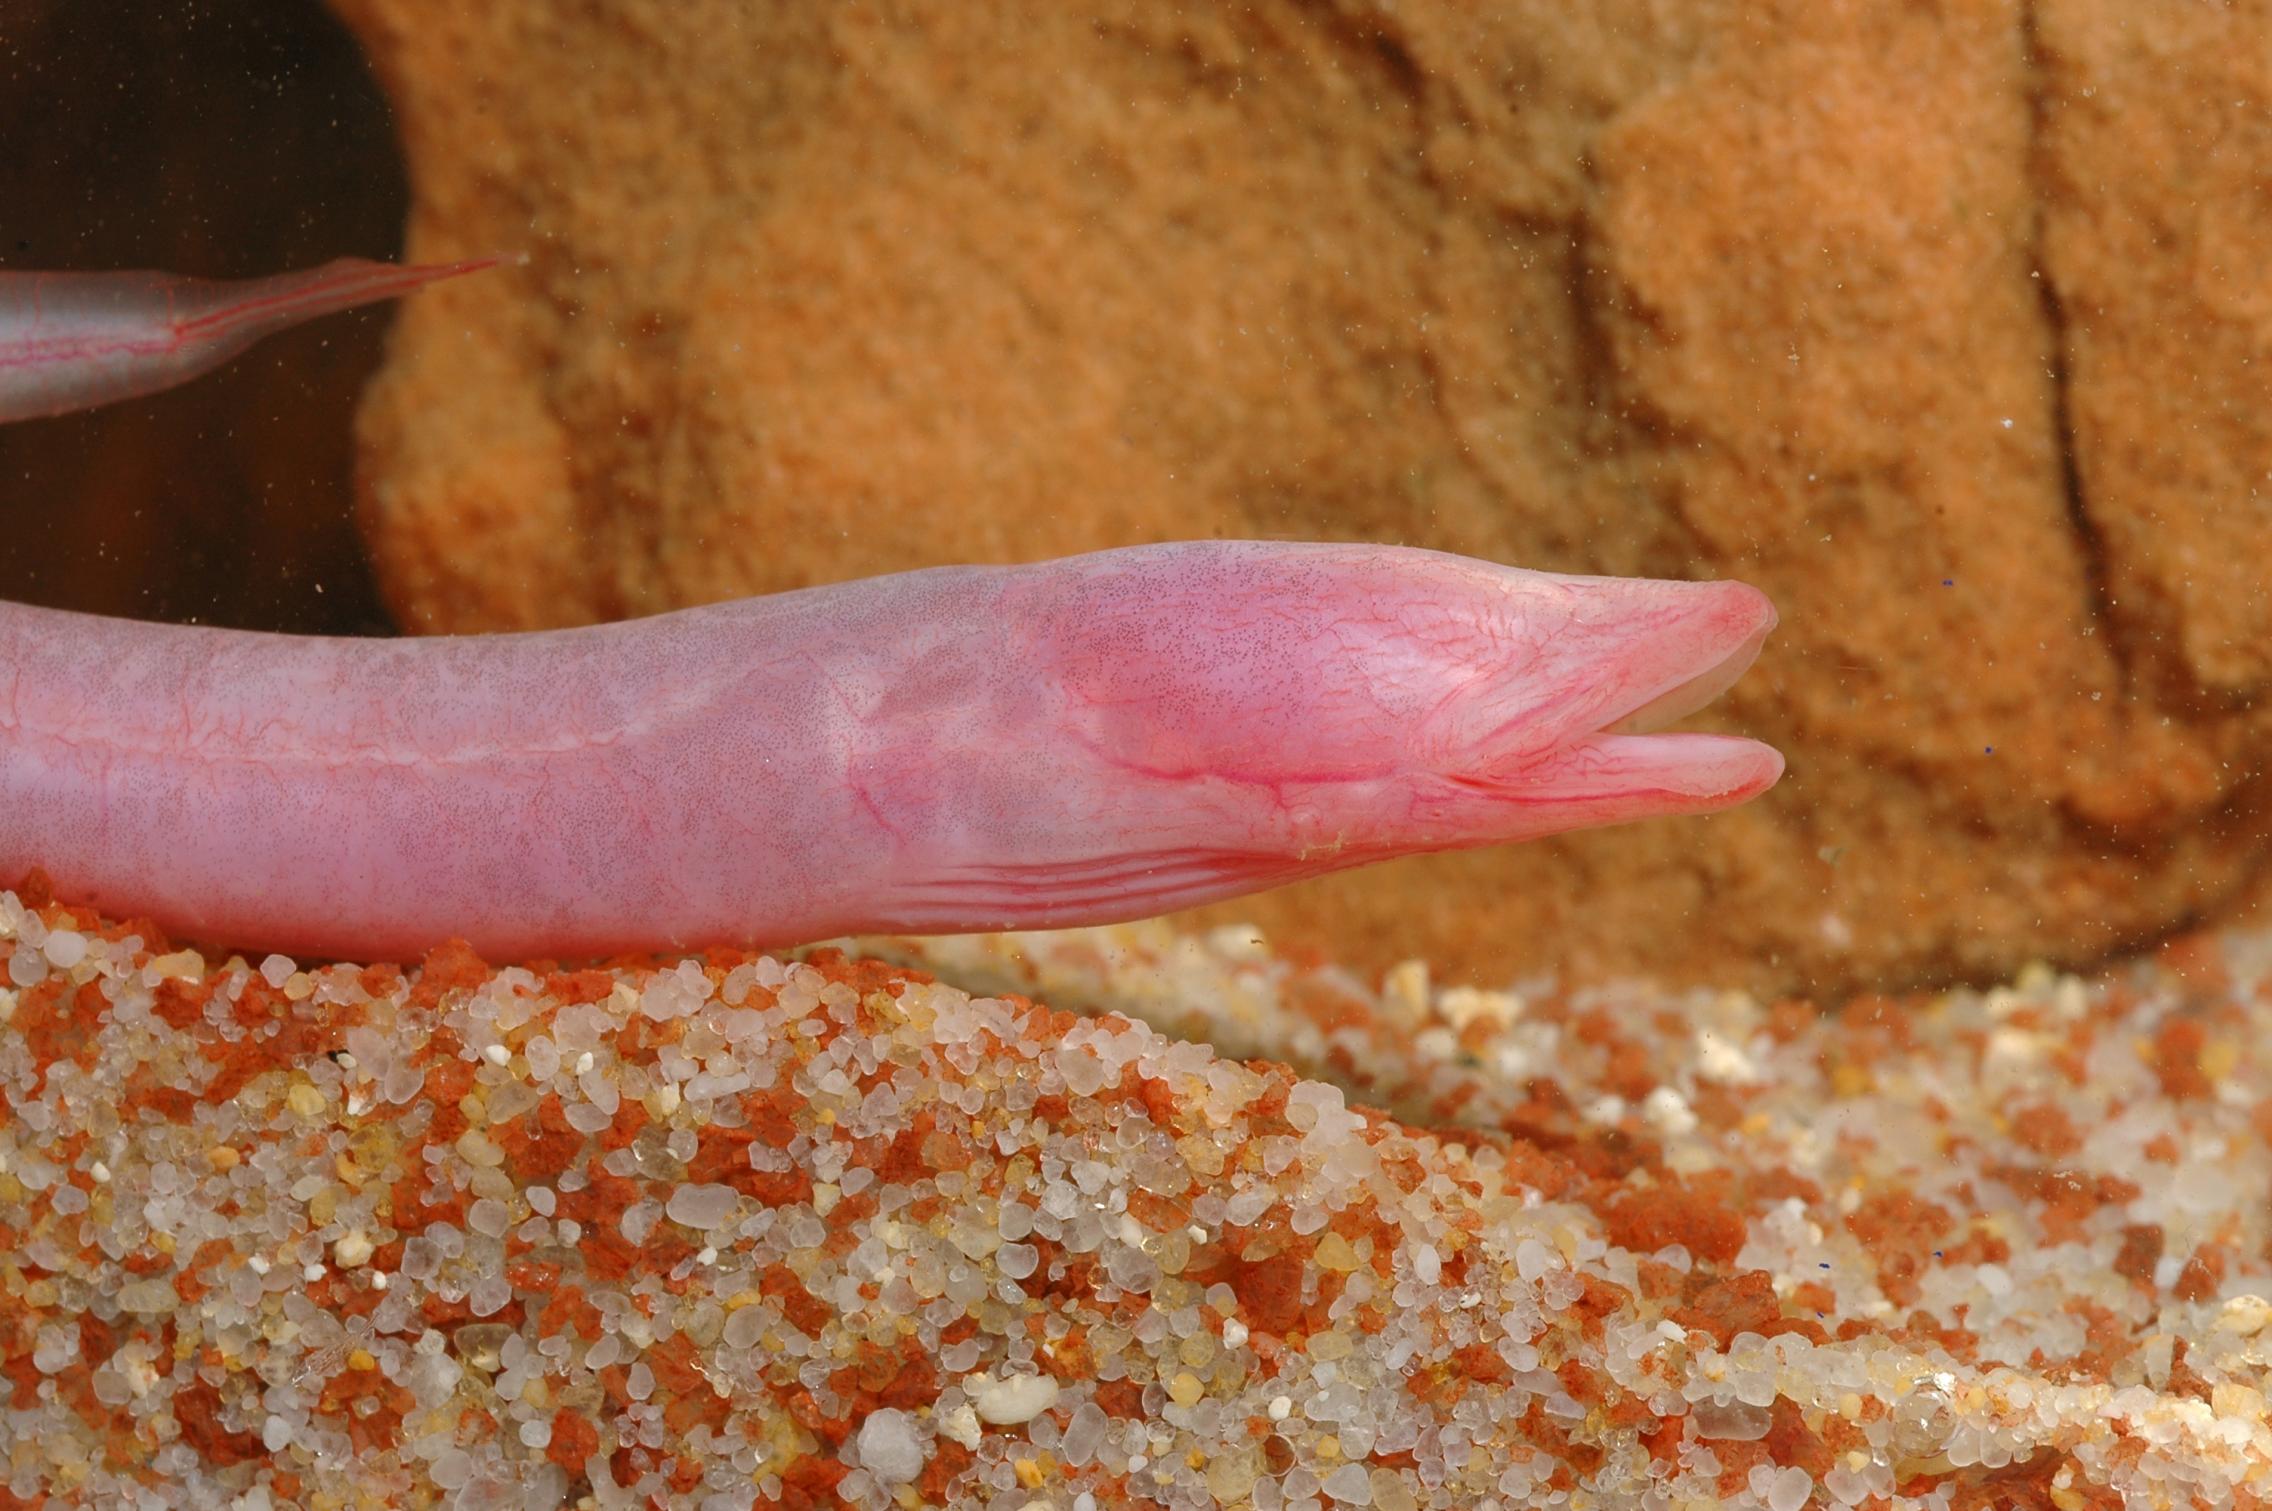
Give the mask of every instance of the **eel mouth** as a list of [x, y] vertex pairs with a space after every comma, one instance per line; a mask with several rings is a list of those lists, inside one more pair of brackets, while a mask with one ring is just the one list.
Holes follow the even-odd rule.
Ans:
[[[1616, 688], [1518, 763], [1463, 781], [1473, 789], [1496, 789], [1542, 814], [1560, 814], [1559, 827], [1581, 827], [1651, 816], [1709, 811], [1744, 801], [1770, 788], [1783, 772], [1783, 757], [1771, 747], [1750, 739], [1666, 727], [1710, 704], [1751, 666], [1778, 620], [1766, 596], [1741, 583], [1680, 584], [1672, 603], [1659, 596], [1638, 613], [1589, 675], [1596, 685]], [[1634, 589], [1661, 596], [1672, 584], [1645, 584]]]
[[1655, 686], [1643, 685], [1623, 712], [1614, 712], [1596, 733], [1566, 746], [1558, 779], [1547, 780], [1566, 800], [1663, 805], [1659, 812], [1696, 812], [1740, 803], [1772, 787], [1785, 769], [1781, 753], [1762, 743], [1744, 738], [1690, 731], [1667, 731], [1667, 727], [1709, 705], [1753, 664], [1778, 617], [1765, 596], [1739, 584], [1725, 584], [1729, 598], [1713, 634], [1698, 636], [1696, 655], [1670, 665]]

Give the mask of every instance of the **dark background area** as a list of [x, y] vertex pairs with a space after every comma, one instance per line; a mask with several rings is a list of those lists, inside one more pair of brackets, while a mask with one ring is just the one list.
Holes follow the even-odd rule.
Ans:
[[[41, 271], [146, 267], [219, 278], [263, 274], [345, 256], [398, 257], [408, 193], [385, 101], [348, 34], [319, 6], [304, 3], [196, 4], [173, 0], [0, 0], [0, 269]], [[263, 343], [224, 369], [173, 391], [76, 415], [0, 428], [0, 598], [139, 618], [318, 633], [376, 633], [388, 627], [354, 528], [350, 433], [355, 396], [379, 359], [390, 310], [385, 306], [329, 317]]]

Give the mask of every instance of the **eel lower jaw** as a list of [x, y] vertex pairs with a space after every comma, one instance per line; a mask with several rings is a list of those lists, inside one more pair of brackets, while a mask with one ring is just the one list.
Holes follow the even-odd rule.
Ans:
[[1512, 804], [1535, 815], [1555, 815], [1539, 832], [1594, 826], [1648, 817], [1707, 812], [1741, 803], [1771, 788], [1785, 769], [1781, 753], [1763, 743], [1738, 737], [1701, 733], [1677, 732], [1636, 735], [1603, 733], [1574, 739], [1512, 772], [1456, 775], [1450, 780], [1467, 791]]
[[1534, 769], [1529, 786], [1567, 801], [1646, 805], [1648, 813], [1692, 813], [1734, 805], [1761, 794], [1774, 785], [1784, 770], [1783, 756], [1771, 746], [1740, 737], [1682, 732], [1640, 735], [1606, 734], [1578, 742], [1562, 751], [1557, 773]]

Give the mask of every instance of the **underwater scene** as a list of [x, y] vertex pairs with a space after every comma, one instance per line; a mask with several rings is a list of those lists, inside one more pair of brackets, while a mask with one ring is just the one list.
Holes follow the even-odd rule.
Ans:
[[0, 1508], [1121, 1511], [2272, 1511], [2272, 810], [2261, 753], [2272, 724], [2272, 7], [2257, 0], [1011, 0], [0, 1], [0, 1036]]

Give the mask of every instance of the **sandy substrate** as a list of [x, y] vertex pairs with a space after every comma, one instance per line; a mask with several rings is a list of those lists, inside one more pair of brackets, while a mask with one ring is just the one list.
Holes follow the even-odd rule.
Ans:
[[1415, 968], [1380, 989], [1277, 959], [1246, 935], [1190, 939], [1152, 928], [917, 946], [938, 970], [1141, 1011], [1166, 1027], [963, 992], [873, 960], [742, 956], [575, 971], [499, 969], [446, 949], [412, 972], [155, 953], [119, 927], [0, 894], [0, 1506], [604, 1506], [1363, 1507], [2252, 1506], [2272, 1475], [2266, 1125], [2272, 1121], [2261, 946], [2199, 940], [2103, 985], [2035, 973], [2006, 991], [1858, 1002], [1836, 1015], [1729, 994], [1434, 992]]

